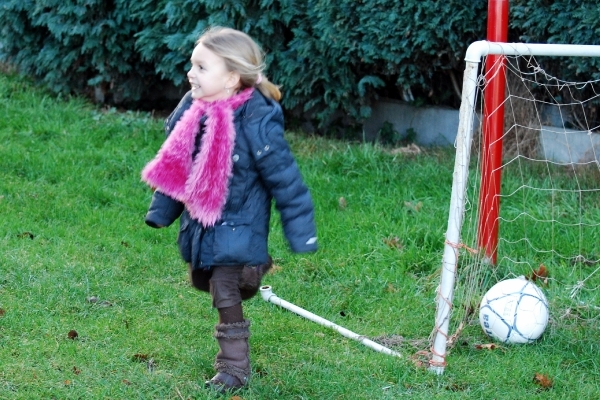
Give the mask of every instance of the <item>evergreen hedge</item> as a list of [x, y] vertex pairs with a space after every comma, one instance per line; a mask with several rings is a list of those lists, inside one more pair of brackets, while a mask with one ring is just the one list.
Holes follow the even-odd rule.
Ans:
[[[230, 26], [247, 32], [259, 42], [267, 52], [270, 78], [283, 87], [283, 103], [290, 122], [310, 122], [319, 130], [337, 126], [356, 126], [369, 115], [372, 102], [380, 96], [409, 100], [419, 104], [437, 104], [458, 107], [465, 51], [469, 43], [486, 37], [487, 1], [383, 0], [306, 0], [301, 2], [289, 0], [140, 0], [133, 2], [122, 0], [3, 0], [0, 10], [0, 60], [37, 79], [57, 92], [86, 94], [106, 103], [144, 108], [161, 106], [152, 101], [163, 99], [171, 86], [185, 91], [188, 62], [195, 40], [210, 25]], [[510, 6], [510, 41], [598, 44], [600, 29], [600, 10], [593, 1], [551, 0], [512, 0]], [[556, 66], [572, 74], [598, 71], [598, 61], [593, 58]], [[163, 103], [165, 109], [172, 105]]]

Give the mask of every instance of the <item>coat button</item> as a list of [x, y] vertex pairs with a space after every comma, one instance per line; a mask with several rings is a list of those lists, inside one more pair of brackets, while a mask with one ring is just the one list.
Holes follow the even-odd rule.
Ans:
[[268, 151], [270, 147], [268, 146], [270, 145], [265, 145], [264, 150], [267, 151]]
[[259, 149], [256, 154], [260, 156], [262, 153], [261, 149], [260, 151]]
[[232, 158], [233, 160], [233, 162], [237, 162], [239, 160], [239, 156], [238, 154], [234, 154]]

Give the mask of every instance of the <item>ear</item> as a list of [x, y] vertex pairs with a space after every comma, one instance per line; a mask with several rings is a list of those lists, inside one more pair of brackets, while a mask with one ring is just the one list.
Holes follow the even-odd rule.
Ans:
[[239, 88], [239, 87], [241, 83], [241, 77], [239, 73], [237, 72], [232, 71], [229, 73], [229, 77], [226, 82], [226, 87], [228, 88], [235, 89]]

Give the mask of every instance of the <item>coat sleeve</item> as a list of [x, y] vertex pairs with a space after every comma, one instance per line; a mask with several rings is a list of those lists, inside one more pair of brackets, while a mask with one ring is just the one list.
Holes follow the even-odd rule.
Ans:
[[148, 226], [155, 228], [165, 227], [169, 226], [180, 216], [184, 209], [184, 204], [158, 191], [155, 191], [148, 211], [145, 218], [145, 221]]
[[275, 108], [261, 120], [258, 126], [258, 140], [253, 141], [253, 153], [260, 176], [274, 199], [276, 208], [280, 213], [284, 234], [290, 245], [292, 251], [299, 253], [312, 252], [317, 250], [317, 237], [314, 216], [314, 207], [310, 193], [302, 178], [301, 173], [287, 142], [284, 138], [283, 117], [279, 104], [275, 104]]

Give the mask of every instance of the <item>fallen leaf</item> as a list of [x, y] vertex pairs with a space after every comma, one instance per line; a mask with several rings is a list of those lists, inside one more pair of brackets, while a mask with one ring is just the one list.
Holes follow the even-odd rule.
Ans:
[[541, 389], [546, 390], [551, 388], [553, 384], [552, 380], [546, 375], [541, 374], [539, 373], [535, 373], [534, 375], [533, 382], [541, 387]]
[[109, 301], [105, 300], [101, 301], [100, 300], [97, 296], [91, 296], [86, 298], [86, 301], [93, 304], [97, 304], [98, 306], [105, 307], [110, 307], [114, 305]]
[[462, 392], [468, 389], [468, 386], [465, 384], [459, 384], [453, 383], [451, 384], [446, 386], [445, 389], [449, 391], [456, 392]]
[[533, 270], [531, 274], [526, 278], [529, 280], [536, 282], [538, 279], [545, 284], [547, 284], [547, 279], [549, 275], [549, 273], [545, 265], [541, 264], [537, 270]]
[[406, 202], [405, 200], [404, 205], [407, 207], [411, 209], [416, 212], [419, 212], [422, 207], [423, 203], [419, 201], [418, 203], [414, 204], [411, 202]]
[[347, 207], [347, 202], [345, 198], [344, 197], [340, 197], [338, 200], [338, 202], [339, 208], [343, 210], [344, 209]]
[[121, 245], [127, 248], [128, 246], [129, 248], [129, 243], [124, 241], [121, 241]]
[[4, 316], [6, 312], [4, 309], [0, 308], [0, 317]]
[[78, 335], [77, 331], [73, 330], [70, 330], [68, 333], [68, 338], [73, 340], [78, 337]]
[[149, 356], [146, 354], [137, 353], [132, 356], [132, 361], [142, 362], [146, 362], [148, 360]]
[[493, 343], [489, 343], [487, 344], [481, 344], [475, 345], [475, 349], [480, 350], [494, 350], [499, 347], [495, 344]]
[[383, 239], [383, 241], [387, 246], [391, 248], [395, 248], [400, 250], [404, 247], [400, 240], [396, 235], [396, 237], [388, 236], [388, 237]]
[[417, 352], [411, 356], [411, 360], [416, 367], [419, 368], [427, 368], [430, 366], [429, 361], [431, 358], [431, 353], [427, 351], [423, 350]]
[[149, 355], [140, 353], [137, 353], [132, 356], [131, 360], [136, 362], [145, 363], [147, 368], [149, 372], [153, 372], [154, 369], [157, 365], [153, 358], [152, 359]]
[[124, 379], [123, 378], [122, 383], [126, 385], [131, 385], [131, 382], [126, 379]]
[[34, 235], [30, 232], [26, 231], [27, 232], [23, 232], [17, 235], [17, 237], [21, 239], [28, 238], [33, 240], [34, 239]]
[[75, 365], [73, 368], [73, 371], [75, 375], [79, 375], [81, 372], [80, 368], [79, 370]]
[[71, 381], [69, 380], [65, 380], [64, 382], [64, 386], [65, 385], [67, 386], [71, 384]]
[[388, 284], [386, 290], [389, 293], [396, 293], [400, 290], [393, 286], [393, 284], [389, 283]]

